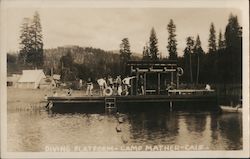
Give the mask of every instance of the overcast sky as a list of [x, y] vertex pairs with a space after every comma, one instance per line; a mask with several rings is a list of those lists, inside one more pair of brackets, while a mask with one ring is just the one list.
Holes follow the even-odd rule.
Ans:
[[133, 52], [142, 53], [143, 47], [149, 38], [151, 28], [154, 27], [157, 35], [159, 49], [163, 56], [169, 55], [166, 48], [168, 38], [167, 25], [171, 19], [173, 19], [177, 29], [176, 30], [178, 46], [178, 54], [182, 55], [186, 44], [185, 40], [187, 36], [192, 36], [196, 37], [199, 33], [203, 49], [207, 51], [209, 30], [211, 22], [213, 22], [218, 35], [220, 29], [224, 33], [226, 24], [227, 24], [230, 13], [237, 15], [241, 25], [241, 14], [240, 10], [234, 9], [207, 9], [203, 8], [197, 9], [149, 8], [98, 8], [26, 8], [6, 8], [7, 17], [6, 22], [8, 36], [7, 37], [7, 51], [17, 51], [19, 47], [20, 26], [24, 17], [32, 17], [36, 10], [39, 12], [41, 20], [44, 46], [44, 48], [55, 48], [59, 46], [69, 45], [90, 46], [107, 50], [119, 50], [119, 45], [122, 39], [126, 37], [128, 38]]

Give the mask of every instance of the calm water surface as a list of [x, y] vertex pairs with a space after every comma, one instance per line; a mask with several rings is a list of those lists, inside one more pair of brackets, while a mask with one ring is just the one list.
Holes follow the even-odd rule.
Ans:
[[[41, 111], [8, 111], [8, 151], [59, 151], [92, 151], [94, 147], [100, 147], [94, 151], [130, 151], [129, 147], [145, 150], [151, 150], [152, 147], [157, 146], [155, 151], [167, 151], [174, 147], [177, 150], [196, 150], [197, 147], [202, 148], [198, 150], [238, 150], [242, 149], [242, 115], [237, 113], [219, 114], [212, 112], [169, 112], [165, 111], [145, 112], [112, 114], [106, 113], [99, 114], [91, 113], [54, 113], [43, 110]], [[122, 123], [119, 124], [118, 118], [122, 118]], [[164, 146], [164, 150], [158, 148], [162, 145]], [[122, 132], [117, 132], [119, 128]], [[90, 145], [89, 149], [85, 148]]]

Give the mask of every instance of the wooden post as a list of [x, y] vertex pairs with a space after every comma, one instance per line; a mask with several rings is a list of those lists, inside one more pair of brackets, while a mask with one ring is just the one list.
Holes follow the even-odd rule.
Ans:
[[53, 66], [51, 69], [51, 77], [53, 77]]
[[[134, 79], [131, 79], [131, 84], [130, 91], [130, 95], [135, 95], [133, 94], [134, 84]], [[130, 69], [130, 76], [132, 76], [133, 72], [132, 74], [133, 66], [131, 66]]]
[[[171, 82], [173, 82], [173, 71], [171, 71]], [[173, 69], [173, 67], [170, 68]]]
[[131, 79], [131, 84], [130, 91], [130, 95], [133, 95], [133, 91], [134, 83], [134, 79]]
[[146, 96], [146, 73], [144, 71], [144, 93]]
[[176, 74], [176, 87], [178, 90], [179, 86], [179, 77], [177, 73]]
[[157, 90], [158, 92], [158, 96], [160, 93], [160, 73], [159, 72], [157, 73], [158, 79], [158, 86]]
[[136, 72], [136, 85], [135, 90], [136, 88], [135, 92], [136, 90], [136, 95], [138, 95], [138, 86], [139, 74], [140, 73]]

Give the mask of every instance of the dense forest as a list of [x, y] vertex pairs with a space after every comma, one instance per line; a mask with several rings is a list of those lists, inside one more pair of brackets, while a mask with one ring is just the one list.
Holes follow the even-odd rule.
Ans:
[[39, 14], [36, 12], [33, 19], [28, 20], [26, 18], [21, 26], [20, 47], [21, 48], [18, 53], [8, 53], [7, 55], [8, 73], [20, 73], [22, 69], [27, 69], [42, 68], [47, 75], [54, 73], [61, 74], [63, 81], [72, 81], [80, 78], [85, 80], [89, 77], [96, 78], [103, 76], [111, 75], [114, 76], [119, 74], [124, 75], [125, 73], [124, 66], [128, 60], [176, 60], [179, 66], [184, 69], [184, 74], [181, 78], [181, 81], [190, 84], [199, 84], [206, 83], [217, 84], [221, 83], [234, 84], [241, 84], [242, 80], [242, 27], [239, 25], [237, 17], [232, 14], [229, 17], [224, 34], [220, 30], [217, 34], [216, 28], [212, 22], [210, 26], [208, 42], [208, 51], [206, 52], [203, 50], [199, 35], [186, 37], [186, 46], [183, 52], [183, 56], [179, 56], [180, 53], [177, 52], [178, 42], [176, 39], [177, 34], [176, 31], [176, 26], [172, 18], [167, 25], [168, 37], [166, 35], [166, 50], [169, 56], [163, 57], [159, 56], [157, 33], [153, 27], [150, 32], [149, 40], [143, 48], [142, 56], [135, 54], [130, 51], [130, 47], [129, 38], [121, 39], [120, 50], [115, 52], [102, 50], [98, 48], [74, 46], [67, 46], [50, 49], [43, 49], [42, 34], [42, 27], [41, 29]]

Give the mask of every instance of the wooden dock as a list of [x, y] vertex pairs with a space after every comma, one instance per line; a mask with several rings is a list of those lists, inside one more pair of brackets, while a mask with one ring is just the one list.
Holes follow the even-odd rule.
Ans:
[[180, 109], [193, 108], [205, 108], [204, 106], [208, 107], [212, 109], [216, 109], [218, 107], [217, 98], [216, 94], [211, 93], [206, 95], [200, 94], [188, 94], [182, 95], [178, 94], [170, 95], [144, 95], [122, 96], [92, 96], [78, 97], [74, 96], [54, 97], [48, 97], [48, 101], [53, 109], [68, 109], [77, 107], [78, 108], [87, 108], [85, 107], [96, 109], [94, 108], [108, 109], [106, 108], [119, 109], [117, 110], [124, 109], [132, 109], [130, 108], [137, 109], [146, 108], [153, 109], [157, 107], [161, 107], [169, 109], [175, 109], [182, 108]]

